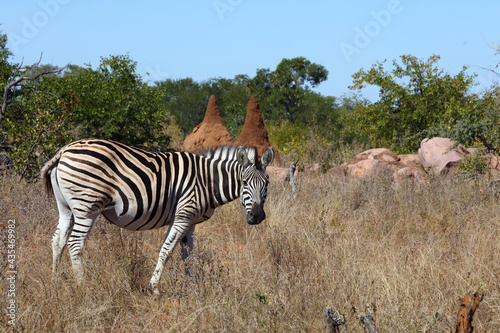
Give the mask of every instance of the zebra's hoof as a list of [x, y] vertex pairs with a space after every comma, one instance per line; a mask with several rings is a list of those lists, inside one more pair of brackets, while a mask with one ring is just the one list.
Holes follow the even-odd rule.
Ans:
[[152, 297], [157, 298], [161, 297], [160, 296], [160, 292], [159, 289], [157, 285], [155, 286], [151, 284], [149, 284], [149, 286], [146, 290], [147, 294]]

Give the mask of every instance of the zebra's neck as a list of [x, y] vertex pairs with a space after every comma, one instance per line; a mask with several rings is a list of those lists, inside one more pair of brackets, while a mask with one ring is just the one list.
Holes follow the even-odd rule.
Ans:
[[209, 169], [209, 188], [211, 192], [214, 206], [216, 207], [225, 204], [234, 200], [240, 197], [242, 167], [236, 160], [226, 160], [208, 159]]

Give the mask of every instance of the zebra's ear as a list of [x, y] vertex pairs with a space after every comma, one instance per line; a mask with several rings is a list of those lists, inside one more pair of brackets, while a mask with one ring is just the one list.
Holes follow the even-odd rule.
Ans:
[[274, 156], [273, 148], [271, 147], [269, 147], [263, 155], [261, 159], [261, 163], [264, 168], [264, 169], [273, 162]]
[[237, 157], [238, 162], [243, 166], [245, 167], [249, 165], [247, 164], [250, 164], [249, 160], [248, 155], [245, 149], [240, 147], [238, 150]]

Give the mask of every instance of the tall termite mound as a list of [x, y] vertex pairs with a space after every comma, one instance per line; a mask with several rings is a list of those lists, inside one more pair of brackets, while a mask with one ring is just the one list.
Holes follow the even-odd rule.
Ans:
[[[240, 134], [233, 144], [237, 146], [251, 146], [256, 147], [260, 157], [271, 145], [269, 142], [267, 129], [265, 127], [262, 115], [256, 96], [252, 96], [248, 104], [247, 112], [244, 124]], [[274, 164], [279, 164], [279, 156], [277, 151], [273, 146], [274, 156]]]
[[186, 138], [183, 143], [182, 150], [198, 153], [206, 150], [209, 148], [214, 148], [220, 146], [233, 144], [231, 136], [223, 122], [219, 105], [216, 96], [212, 94], [209, 99], [205, 116], [202, 122], [194, 128], [192, 132]]

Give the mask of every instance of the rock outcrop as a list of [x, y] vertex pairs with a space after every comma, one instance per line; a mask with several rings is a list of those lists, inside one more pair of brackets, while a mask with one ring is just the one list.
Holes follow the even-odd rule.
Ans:
[[472, 153], [460, 143], [455, 147], [456, 142], [446, 138], [435, 137], [431, 139], [425, 139], [421, 142], [421, 146], [418, 151], [418, 155], [421, 163], [426, 172], [439, 175], [446, 174], [455, 169], [460, 161], [466, 156], [470, 155]]
[[363, 152], [355, 156], [347, 163], [334, 167], [326, 172], [327, 176], [332, 177], [345, 177], [356, 178], [386, 173], [392, 173], [392, 180], [395, 185], [399, 185], [406, 181], [413, 181], [419, 183], [426, 183], [425, 175], [430, 174], [443, 175], [454, 171], [458, 166], [459, 162], [465, 158], [477, 154], [487, 159], [490, 174], [497, 175], [500, 173], [500, 157], [492, 154], [487, 154], [479, 148], [467, 148], [447, 138], [442, 138], [436, 137], [431, 139], [425, 139], [421, 142], [421, 146], [417, 154], [406, 154], [398, 155], [388, 149], [383, 148], [371, 149]]
[[406, 180], [411, 180], [420, 181], [424, 179], [424, 171], [420, 164], [418, 155], [398, 155], [390, 150], [383, 148], [378, 148], [365, 151], [355, 156], [347, 163], [332, 169], [328, 173], [333, 176], [337, 176], [342, 175], [350, 177], [362, 177], [379, 174], [385, 172], [392, 173], [392, 178], [394, 183], [399, 184]]
[[214, 148], [220, 146], [232, 144], [232, 138], [223, 122], [220, 110], [216, 96], [212, 95], [209, 100], [205, 116], [202, 122], [197, 126], [193, 130], [185, 139], [182, 146], [182, 150], [198, 153], [206, 150], [209, 148]]

